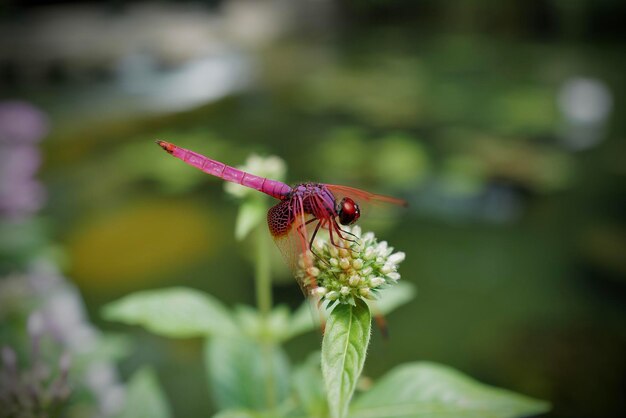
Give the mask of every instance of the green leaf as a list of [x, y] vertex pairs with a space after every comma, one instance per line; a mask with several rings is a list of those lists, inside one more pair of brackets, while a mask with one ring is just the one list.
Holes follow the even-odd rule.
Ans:
[[143, 368], [135, 373], [130, 380], [127, 386], [126, 400], [123, 409], [117, 418], [167, 418], [171, 417], [171, 413], [170, 408], [161, 389], [160, 389], [156, 375], [152, 369], [148, 368]]
[[548, 403], [534, 399], [502, 389], [492, 387], [478, 382], [449, 367], [429, 362], [418, 362], [399, 366], [389, 373], [369, 391], [358, 398], [353, 404], [351, 418], [501, 418], [525, 417], [538, 414], [548, 411], [550, 407]]
[[[228, 410], [221, 411], [211, 418], [277, 418], [276, 414], [271, 414], [254, 411], [247, 410], [243, 409], [234, 409]], [[299, 417], [302, 418], [309, 418], [307, 417]]]
[[319, 311], [311, 301], [306, 300], [300, 307], [293, 312], [283, 335], [281, 341], [285, 341], [297, 336], [305, 333], [317, 328], [317, 329], [321, 329], [320, 325], [314, 321], [314, 315], [318, 314]]
[[265, 339], [276, 342], [281, 342], [285, 340], [285, 335], [289, 329], [291, 315], [288, 307], [284, 305], [280, 305], [274, 308], [270, 313], [267, 318], [264, 318], [257, 309], [244, 305], [235, 307], [235, 318], [239, 325], [241, 332], [252, 339], [261, 340]]
[[104, 306], [103, 315], [105, 319], [133, 325], [139, 325], [159, 335], [176, 338], [192, 337], [214, 335], [231, 335], [236, 333], [236, 326], [227, 310], [218, 300], [207, 294], [188, 288], [179, 287], [166, 289], [136, 292]]
[[244, 410], [236, 409], [238, 410], [228, 410], [222, 411], [213, 416], [212, 418], [258, 418], [258, 415], [252, 411]]
[[249, 198], [243, 202], [237, 215], [235, 230], [235, 238], [238, 240], [242, 240], [258, 225], [264, 223], [267, 215], [267, 207], [265, 204], [263, 199], [255, 198]]
[[381, 291], [379, 300], [373, 301], [366, 301], [375, 314], [379, 314], [387, 315], [400, 306], [409, 302], [415, 297], [416, 292], [414, 284], [404, 281], [400, 281], [392, 286]]
[[346, 416], [347, 409], [359, 376], [362, 370], [370, 337], [371, 323], [371, 315], [368, 307], [362, 300], [357, 300], [355, 306], [344, 304], [338, 305], [331, 313], [328, 320], [322, 345], [322, 371], [324, 378], [330, 411], [333, 418], [342, 418]]
[[309, 418], [324, 418], [328, 416], [328, 406], [326, 400], [326, 395], [321, 370], [319, 351], [310, 355], [305, 363], [299, 365], [292, 375], [293, 386], [297, 397], [303, 409]]
[[223, 337], [207, 339], [205, 345], [205, 360], [215, 400], [220, 409], [234, 409], [239, 408], [257, 410], [267, 409], [271, 404], [276, 405], [286, 399], [289, 394], [290, 382], [290, 374], [288, 358], [281, 347], [273, 345], [262, 345], [248, 338]]

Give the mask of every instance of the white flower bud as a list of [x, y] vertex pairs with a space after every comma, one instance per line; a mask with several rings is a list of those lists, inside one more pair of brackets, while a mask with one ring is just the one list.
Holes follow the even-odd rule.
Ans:
[[319, 238], [314, 241], [314, 248], [319, 252], [323, 252], [325, 246], [324, 242], [320, 239]]
[[343, 296], [347, 296], [350, 292], [350, 288], [346, 286], [342, 286], [344, 287], [341, 287], [340, 292]]
[[371, 232], [366, 232], [362, 237], [362, 241], [365, 242], [370, 242], [374, 241], [375, 237], [373, 233]]
[[338, 251], [340, 256], [343, 257], [348, 257], [350, 254], [348, 250], [344, 248], [340, 248]]
[[349, 268], [350, 267], [350, 263], [348, 259], [346, 258], [342, 258], [339, 262], [340, 267], [345, 270]]
[[366, 298], [370, 298], [371, 297], [371, 293], [370, 288], [366, 287], [364, 287], [359, 289], [359, 294], [364, 297]]
[[356, 287], [361, 283], [362, 279], [361, 277], [357, 275], [354, 275], [350, 277], [349, 281], [349, 285], [353, 287]]
[[360, 237], [362, 232], [360, 226], [356, 225], [351, 229], [351, 231], [350, 232], [358, 237]]
[[389, 264], [385, 264], [381, 269], [381, 272], [386, 275], [395, 271], [395, 269], [393, 265]]
[[359, 258], [353, 260], [352, 265], [354, 269], [359, 270], [363, 267], [363, 260]]
[[370, 280], [370, 286], [374, 288], [380, 286], [385, 283], [385, 279], [381, 277], [375, 277]]
[[399, 280], [400, 278], [400, 274], [396, 272], [393, 272], [388, 274], [387, 273], [387, 277], [392, 280], [395, 281]]
[[330, 258], [329, 260], [329, 264], [334, 267], [337, 267], [339, 265], [339, 261], [335, 258]]
[[315, 277], [319, 276], [320, 272], [321, 271], [317, 268], [313, 266], [312, 266], [307, 269], [307, 273], [311, 276]]
[[384, 256], [388, 248], [388, 243], [385, 241], [383, 241], [377, 244], [379, 245], [376, 246], [376, 250], [379, 255]]
[[376, 252], [374, 248], [370, 246], [365, 249], [363, 257], [365, 260], [369, 260], [373, 259], [376, 255]]
[[327, 288], [323, 287], [316, 287], [318, 288], [313, 289], [312, 293], [319, 296], [323, 296], [327, 294], [328, 290]]
[[340, 295], [339, 292], [335, 291], [330, 291], [332, 292], [328, 292], [325, 296], [326, 299], [333, 301], [338, 299]]
[[334, 257], [338, 257], [339, 254], [338, 250], [334, 245], [330, 245], [329, 248], [329, 253]]
[[373, 270], [371, 266], [369, 266], [362, 270], [360, 274], [365, 277], [369, 276], [372, 272]]
[[398, 252], [393, 254], [388, 258], [388, 260], [389, 262], [396, 265], [403, 261], [404, 261], [406, 256], [404, 252]]

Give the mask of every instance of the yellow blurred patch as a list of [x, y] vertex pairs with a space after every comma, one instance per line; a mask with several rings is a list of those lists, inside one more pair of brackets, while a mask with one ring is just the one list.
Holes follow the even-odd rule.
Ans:
[[70, 234], [69, 247], [72, 263], [71, 275], [82, 288], [98, 291], [115, 291], [133, 289], [152, 283], [182, 268], [187, 264], [209, 256], [213, 253], [219, 234], [216, 221], [204, 207], [188, 202], [153, 201], [142, 203], [81, 223], [74, 232]]

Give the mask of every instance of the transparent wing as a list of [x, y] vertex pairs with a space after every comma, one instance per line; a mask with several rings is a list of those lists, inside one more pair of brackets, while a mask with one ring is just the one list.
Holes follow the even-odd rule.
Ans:
[[371, 193], [363, 190], [347, 186], [326, 184], [329, 190], [331, 190], [337, 199], [339, 200], [343, 197], [349, 197], [359, 203], [364, 202], [376, 205], [381, 203], [390, 204], [407, 207], [409, 203], [405, 200], [388, 196]]
[[[313, 231], [319, 221], [312, 216], [304, 213], [302, 202], [297, 199], [292, 202], [284, 202], [269, 210], [268, 221], [270, 232], [285, 261], [306, 297], [311, 297], [311, 290], [317, 287], [316, 279], [308, 273], [313, 265], [313, 256], [310, 252], [309, 241]], [[289, 215], [284, 215], [288, 209]]]
[[397, 218], [393, 215], [397, 207], [406, 207], [408, 203], [404, 200], [387, 196], [372, 193], [362, 190], [346, 186], [336, 185], [325, 185], [333, 194], [338, 203], [345, 197], [349, 197], [359, 205], [361, 214], [360, 223], [366, 222], [372, 228], [375, 224], [379, 228]]

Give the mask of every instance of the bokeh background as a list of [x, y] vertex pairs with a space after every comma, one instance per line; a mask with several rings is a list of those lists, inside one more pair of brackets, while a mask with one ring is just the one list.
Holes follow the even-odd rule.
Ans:
[[[105, 412], [123, 398], [123, 379], [142, 364], [154, 365], [176, 417], [208, 416], [214, 411], [201, 363], [201, 341], [161, 339], [141, 330], [105, 322], [100, 315], [100, 306], [135, 290], [182, 285], [207, 291], [230, 305], [255, 303], [248, 245], [233, 238], [237, 201], [225, 194], [221, 182], [167, 157], [152, 141], [162, 138], [236, 166], [252, 153], [281, 156], [287, 164], [289, 181], [309, 180], [350, 185], [406, 198], [411, 207], [376, 224], [376, 234], [408, 254], [400, 273], [418, 288], [418, 298], [389, 316], [390, 340], [375, 335], [365, 373], [375, 378], [402, 361], [431, 360], [449, 364], [482, 381], [553, 402], [551, 417], [617, 417], [626, 414], [626, 273], [624, 77], [626, 73], [624, 3], [616, 0], [460, 1], [345, 0], [69, 1], [0, 1], [0, 338], [14, 345], [47, 324], [75, 353], [96, 346], [121, 347], [100, 331], [124, 334], [131, 350], [116, 363], [99, 356], [86, 375], [86, 389]], [[274, 291], [276, 302], [298, 307], [302, 296], [286, 270], [276, 265]], [[299, 359], [319, 344], [319, 334], [310, 334], [288, 344], [291, 359]]]

